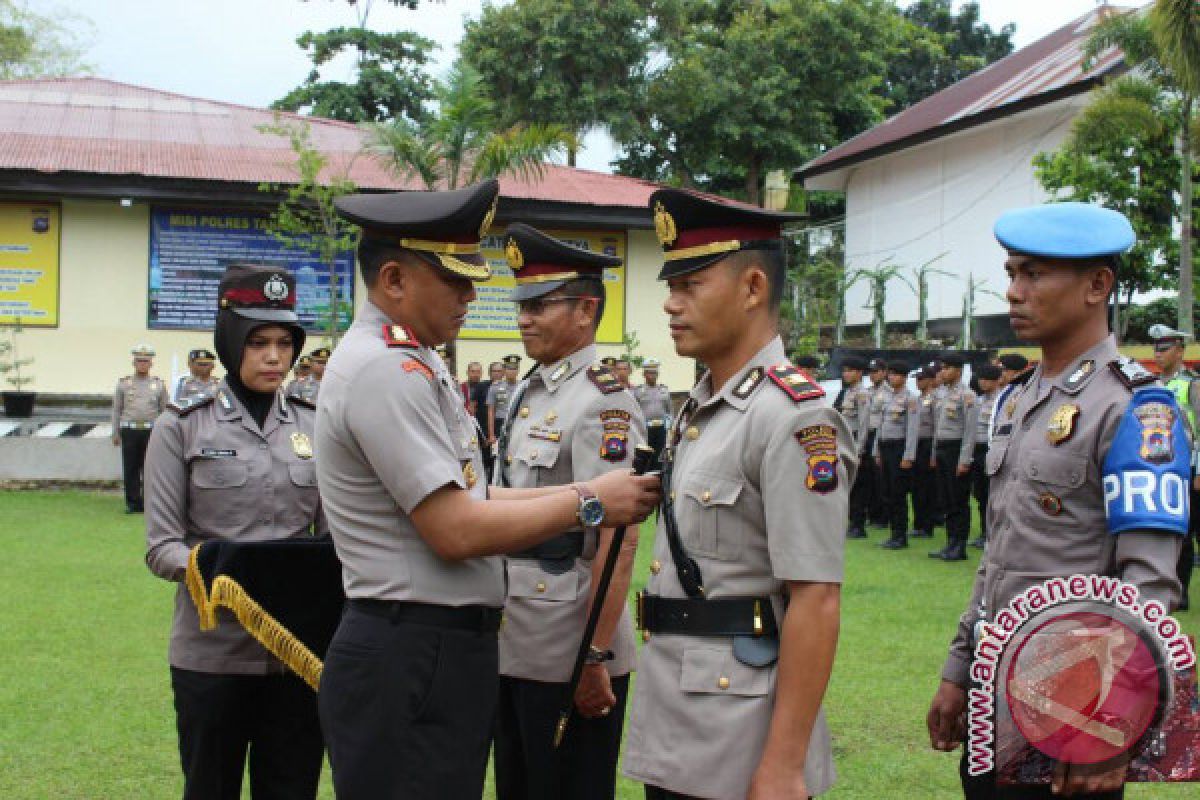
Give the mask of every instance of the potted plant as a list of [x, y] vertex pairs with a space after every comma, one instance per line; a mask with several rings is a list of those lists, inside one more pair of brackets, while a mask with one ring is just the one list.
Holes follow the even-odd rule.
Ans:
[[22, 370], [33, 363], [33, 358], [20, 358], [18, 353], [17, 336], [24, 331], [19, 317], [15, 324], [8, 327], [8, 340], [0, 343], [0, 374], [5, 376], [8, 383], [14, 387], [13, 391], [2, 391], [2, 396], [5, 415], [11, 418], [27, 418], [32, 416], [36, 393], [22, 390], [34, 381], [32, 376]]

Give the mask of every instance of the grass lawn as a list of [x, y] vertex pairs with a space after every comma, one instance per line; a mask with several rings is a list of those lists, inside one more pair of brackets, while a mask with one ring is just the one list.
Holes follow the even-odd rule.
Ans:
[[[165, 654], [173, 588], [155, 578], [143, 567], [142, 517], [124, 516], [119, 495], [77, 492], [0, 492], [0, 797], [6, 800], [90, 798], [107, 800], [178, 797], [182, 791]], [[965, 604], [977, 551], [967, 563], [947, 564], [926, 559], [926, 540], [903, 552], [887, 552], [873, 546], [885, 537], [876, 529], [870, 541], [848, 541], [848, 577], [844, 590], [842, 639], [826, 705], [834, 735], [839, 781], [829, 798], [956, 798], [958, 757], [929, 751], [922, 721], [955, 623]], [[1136, 786], [1126, 792], [1131, 799], [1195, 797], [1195, 786]], [[635, 582], [645, 581], [650, 557], [650, 535], [643, 536]], [[1180, 615], [1188, 632], [1200, 635], [1200, 616], [1194, 611]], [[624, 800], [642, 797], [640, 787], [625, 781], [618, 795]], [[321, 797], [333, 797], [326, 775]]]

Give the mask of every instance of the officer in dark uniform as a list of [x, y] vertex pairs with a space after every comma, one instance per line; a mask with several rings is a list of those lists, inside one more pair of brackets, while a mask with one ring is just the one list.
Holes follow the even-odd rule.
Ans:
[[215, 355], [207, 349], [194, 349], [189, 352], [188, 359], [189, 375], [181, 376], [176, 383], [172, 395], [172, 401], [178, 403], [196, 397], [213, 394], [220, 383], [212, 375], [215, 359]]
[[[959, 622], [926, 722], [933, 748], [952, 752], [965, 737], [966, 711], [976, 642], [1007, 606], [1026, 590], [1055, 577], [1098, 575], [1115, 577], [1138, 588], [1138, 604], [1154, 600], [1170, 610], [1180, 597], [1174, 566], [1187, 525], [1187, 502], [1158, 503], [1159, 491], [1129, 492], [1134, 475], [1141, 488], [1185, 484], [1188, 476], [1186, 435], [1173, 396], [1135, 363], [1123, 359], [1108, 328], [1108, 301], [1115, 283], [1116, 258], [1135, 243], [1133, 228], [1119, 212], [1081, 203], [1057, 203], [1005, 213], [995, 225], [995, 235], [1008, 252], [1010, 318], [1017, 337], [1040, 345], [1043, 359], [1031, 378], [999, 409], [987, 461], [992, 497], [989, 507], [989, 540], [975, 576], [973, 593]], [[995, 774], [969, 775], [965, 750], [960, 769], [965, 797], [1032, 800], [1059, 796], [1121, 798], [1126, 765], [1098, 773], [1087, 765], [1058, 763], [1050, 786], [996, 786]], [[1157, 437], [1153, 453], [1141, 445], [1152, 425]], [[1105, 720], [1122, 728], [1126, 720]]]
[[[551, 738], [570, 688], [568, 683], [589, 609], [597, 603], [596, 586], [614, 538], [611, 528], [582, 528], [507, 557], [505, 623], [500, 633], [500, 697], [495, 740], [494, 761], [497, 800], [612, 800], [630, 677], [636, 658], [634, 634], [625, 603], [637, 545], [636, 530], [626, 535], [592, 641], [590, 655], [573, 698], [574, 715], [558, 748]], [[622, 264], [614, 257], [579, 249], [518, 222], [504, 233], [506, 259], [516, 279], [517, 322], [527, 354], [539, 364], [519, 387], [498, 448], [496, 485], [521, 489], [568, 484], [631, 466], [636, 446], [645, 442], [646, 428], [637, 402], [611, 371], [596, 364], [595, 332], [603, 313], [605, 298], [604, 271]]]
[[970, 546], [981, 549], [985, 546], [987, 535], [986, 513], [989, 495], [989, 481], [986, 471], [986, 459], [991, 430], [1000, 390], [999, 381], [1002, 371], [999, 367], [992, 364], [983, 364], [973, 370], [973, 377], [979, 388], [979, 408], [974, 436], [975, 441], [971, 469], [971, 491], [979, 510], [980, 526], [980, 535], [970, 542]]
[[519, 490], [488, 486], [482, 478], [481, 443], [457, 385], [432, 347], [456, 338], [475, 294], [474, 284], [492, 275], [479, 247], [498, 202], [498, 181], [492, 180], [454, 191], [348, 195], [335, 201], [342, 216], [363, 229], [357, 260], [367, 289], [366, 300], [329, 363], [322, 387], [316, 425], [319, 487], [343, 573], [347, 606], [326, 658], [317, 700], [339, 800], [477, 800], [482, 795], [498, 694], [498, 632], [506, 591], [502, 553], [523, 551], [580, 526], [635, 525], [649, 514], [658, 498], [658, 479], [617, 470], [576, 485]]
[[820, 709], [836, 646], [847, 495], [857, 463], [856, 444], [844, 417], [821, 400], [824, 391], [788, 362], [777, 328], [785, 275], [781, 226], [796, 216], [737, 206], [679, 190], [662, 188], [649, 199], [666, 261], [660, 277], [668, 282], [667, 310], [677, 354], [702, 360], [710, 369], [692, 391], [669, 436], [664, 478], [667, 501], [662, 510], [649, 582], [640, 600], [642, 625], [650, 637], [642, 649], [624, 760], [625, 774], [646, 784], [648, 798], [804, 797], [824, 793], [834, 780], [830, 737]]
[[219, 307], [214, 331], [215, 347], [228, 374], [215, 392], [173, 403], [154, 426], [147, 458], [146, 563], [157, 576], [177, 583], [169, 656], [180, 753], [185, 780], [184, 797], [199, 800], [238, 800], [247, 762], [252, 797], [303, 800], [315, 798], [324, 754], [314, 692], [225, 613], [216, 617], [216, 629], [204, 631], [184, 576], [193, 547], [213, 540], [251, 542], [309, 537], [327, 532], [316, 482], [313, 441], [314, 410], [278, 392], [306, 337], [295, 313], [295, 280], [286, 270], [248, 265], [229, 266], [218, 287]]
[[917, 439], [916, 459], [913, 466], [913, 528], [909, 533], [909, 538], [931, 538], [935, 523], [937, 489], [935, 469], [931, 466], [933, 445], [936, 371], [929, 364], [918, 369], [915, 377], [918, 393], [919, 417]]

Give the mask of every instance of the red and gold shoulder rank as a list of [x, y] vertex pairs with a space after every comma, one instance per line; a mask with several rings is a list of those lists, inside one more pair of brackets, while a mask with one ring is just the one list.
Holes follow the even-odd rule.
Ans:
[[810, 375], [803, 370], [790, 364], [785, 363], [769, 369], [767, 373], [772, 382], [786, 393], [793, 401], [798, 402], [825, 397], [825, 392]]
[[587, 376], [592, 383], [604, 394], [610, 394], [623, 390], [622, 386], [610, 369], [606, 366], [597, 364], [590, 367], [587, 371]]
[[214, 401], [214, 396], [210, 394], [204, 394], [206, 395], [194, 396], [171, 402], [167, 404], [167, 408], [178, 416], [183, 417], [201, 408], [210, 404]]
[[386, 345], [390, 348], [404, 347], [407, 348], [419, 348], [421, 344], [411, 329], [407, 326], [394, 324], [385, 324], [383, 327], [383, 338]]
[[406, 373], [416, 372], [421, 374], [427, 379], [432, 382], [434, 379], [434, 375], [430, 367], [429, 367], [421, 361], [415, 358], [409, 358], [403, 362], [402, 367]]

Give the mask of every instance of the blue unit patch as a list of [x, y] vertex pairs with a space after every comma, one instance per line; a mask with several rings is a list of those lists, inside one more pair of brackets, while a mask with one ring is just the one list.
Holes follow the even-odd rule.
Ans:
[[1103, 481], [1106, 511], [1110, 533], [1117, 534], [1133, 530], [1156, 530], [1188, 535], [1190, 455], [1184, 423], [1172, 392], [1164, 387], [1146, 387], [1135, 392], [1118, 428], [1103, 464]]

